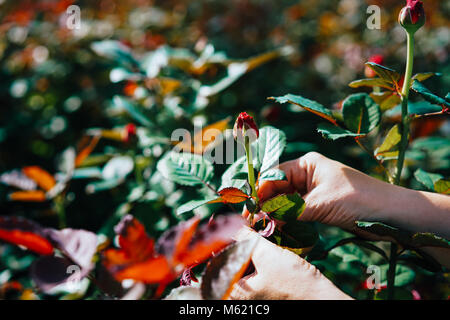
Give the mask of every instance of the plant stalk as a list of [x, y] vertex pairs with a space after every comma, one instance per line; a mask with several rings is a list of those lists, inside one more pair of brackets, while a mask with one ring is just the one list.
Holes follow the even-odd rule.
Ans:
[[402, 113], [400, 126], [401, 138], [398, 158], [397, 165], [397, 170], [394, 182], [395, 185], [399, 185], [405, 157], [406, 150], [408, 145], [409, 133], [409, 129], [410, 121], [408, 113], [408, 102], [409, 92], [411, 85], [411, 81], [413, 65], [414, 55], [414, 34], [407, 32], [407, 61], [404, 82], [402, 90]]
[[[399, 153], [397, 163], [397, 169], [394, 184], [399, 186], [401, 179], [401, 175], [404, 163], [406, 152], [408, 145], [410, 126], [410, 119], [408, 113], [408, 103], [409, 91], [411, 86], [414, 57], [414, 32], [406, 32], [407, 36], [407, 58], [406, 67], [403, 86], [401, 94], [402, 102], [401, 106], [402, 110], [401, 121], [400, 125], [401, 139], [399, 147]], [[389, 262], [389, 267], [387, 277], [388, 300], [392, 300], [395, 295], [395, 279], [398, 245], [392, 241], [391, 246]]]
[[[257, 204], [258, 202], [258, 198], [256, 189], [256, 185], [254, 171], [253, 163], [251, 146], [249, 137], [245, 136], [245, 146], [247, 162], [248, 172], [248, 181], [250, 185], [251, 191], [251, 195], [255, 200]], [[253, 223], [254, 212], [251, 212], [250, 221], [250, 225], [254, 224]]]
[[387, 280], [388, 300], [392, 300], [394, 299], [395, 287], [395, 282], [396, 268], [398, 253], [397, 255], [398, 245], [392, 241], [391, 245], [391, 249], [389, 263], [389, 267], [387, 275]]

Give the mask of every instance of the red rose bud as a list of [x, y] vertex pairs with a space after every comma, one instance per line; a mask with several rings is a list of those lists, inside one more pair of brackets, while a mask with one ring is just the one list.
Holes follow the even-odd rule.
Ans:
[[398, 20], [400, 24], [404, 27], [406, 31], [414, 33], [424, 25], [426, 20], [425, 14], [422, 1], [416, 0], [407, 0], [407, 4], [400, 12]]
[[254, 121], [253, 117], [249, 116], [246, 112], [242, 112], [238, 117], [235, 122], [233, 130], [233, 135], [236, 141], [242, 141], [243, 139], [246, 134], [250, 134], [249, 137], [251, 141], [256, 140], [259, 136], [259, 131], [257, 126], [255, 122]]
[[[372, 56], [371, 56], [368, 62], [372, 62], [377, 64], [382, 65], [384, 64], [384, 56], [380, 55], [374, 55]], [[368, 78], [372, 78], [376, 76], [376, 74], [370, 67], [366, 66], [365, 69], [365, 76]]]
[[123, 140], [125, 143], [129, 143], [130, 141], [136, 137], [136, 127], [133, 123], [129, 123], [124, 127]]

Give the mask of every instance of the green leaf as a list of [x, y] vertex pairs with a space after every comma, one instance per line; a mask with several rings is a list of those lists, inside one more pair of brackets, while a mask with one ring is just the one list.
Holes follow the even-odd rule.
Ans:
[[[410, 268], [406, 266], [399, 264], [396, 265], [395, 274], [395, 280], [394, 284], [396, 287], [400, 287], [405, 286], [410, 284], [414, 281], [415, 277], [415, 271]], [[381, 280], [380, 278], [381, 285], [383, 285], [387, 284], [387, 274], [389, 267], [388, 263], [380, 266], [381, 272]]]
[[288, 94], [280, 97], [272, 97], [268, 98], [282, 104], [286, 103], [286, 102], [297, 105], [333, 123], [336, 123], [336, 119], [333, 117], [332, 112], [321, 104], [317, 102], [303, 97], [299, 95]]
[[246, 183], [246, 180], [233, 178], [237, 175], [239, 176], [242, 174], [248, 175], [248, 169], [246, 165], [246, 157], [244, 156], [234, 162], [223, 174], [221, 178], [221, 185], [219, 190], [230, 187], [234, 187], [240, 189], [242, 189]]
[[273, 166], [278, 163], [280, 157], [286, 145], [286, 136], [282, 131], [270, 126], [266, 126], [259, 131], [259, 138], [252, 144], [255, 148], [256, 154], [254, 156], [257, 160], [258, 164], [254, 167], [262, 173], [269, 169]]
[[384, 141], [380, 147], [375, 151], [375, 155], [376, 157], [385, 158], [390, 155], [394, 154], [398, 155], [398, 149], [397, 147], [401, 140], [401, 134], [399, 130], [399, 126], [395, 124], [389, 131]]
[[419, 73], [413, 76], [412, 79], [413, 80], [421, 81], [421, 82], [426, 80], [434, 76], [439, 76], [443, 75], [440, 73], [429, 72], [425, 73]]
[[415, 178], [430, 190], [432, 191], [436, 190], [434, 188], [435, 183], [439, 180], [443, 178], [443, 176], [439, 174], [437, 174], [429, 173], [419, 168], [414, 173]]
[[287, 222], [294, 221], [299, 218], [304, 210], [305, 206], [305, 202], [298, 193], [293, 194], [279, 195], [264, 202], [261, 207], [262, 211], [268, 213], [275, 219]]
[[367, 222], [357, 221], [356, 226], [360, 229], [364, 231], [369, 232], [382, 237], [390, 237], [394, 239], [399, 243], [404, 246], [408, 248], [435, 247], [450, 248], [450, 241], [441, 237], [435, 235], [431, 233], [413, 233], [406, 231], [378, 222]]
[[270, 169], [262, 173], [259, 178], [259, 183], [261, 183], [263, 181], [277, 181], [281, 180], [286, 181], [287, 179], [285, 172], [279, 169], [273, 168], [274, 169]]
[[360, 247], [350, 244], [344, 244], [336, 247], [330, 250], [330, 254], [340, 257], [344, 263], [350, 263], [355, 262], [367, 266], [371, 264], [369, 257]]
[[101, 179], [102, 177], [102, 170], [98, 167], [86, 167], [84, 168], [78, 168], [74, 170], [72, 177], [72, 179], [85, 179], [90, 178]]
[[349, 130], [355, 133], [362, 133], [366, 134], [373, 130], [379, 123], [381, 118], [381, 113], [380, 108], [367, 93], [360, 93], [351, 95], [344, 100], [343, 105], [343, 115], [345, 124]]
[[204, 184], [210, 181], [213, 176], [213, 165], [203, 157], [197, 154], [169, 152], [157, 163], [157, 169], [163, 176], [172, 181], [182, 185], [195, 186]]
[[326, 259], [330, 251], [338, 247], [343, 246], [347, 244], [354, 244], [360, 247], [362, 247], [375, 252], [382, 256], [387, 262], [389, 259], [384, 251], [384, 250], [369, 242], [358, 237], [354, 237], [341, 239], [340, 237], [336, 238], [332, 237], [325, 238], [321, 238], [318, 243], [308, 255], [308, 261], [321, 260]]
[[186, 212], [192, 211], [193, 210], [209, 202], [218, 198], [218, 196], [214, 195], [213, 197], [213, 195], [209, 197], [204, 199], [198, 200], [192, 200], [184, 204], [177, 208], [176, 213], [178, 215], [180, 215]]
[[148, 119], [136, 105], [128, 99], [125, 98], [121, 96], [115, 95], [112, 100], [114, 105], [127, 111], [131, 116], [134, 119], [142, 125], [148, 127], [152, 127], [154, 126], [152, 122]]
[[270, 238], [274, 239], [275, 243], [298, 254], [304, 253], [302, 249], [312, 247], [317, 242], [319, 237], [317, 232], [311, 223], [296, 221], [290, 221], [282, 226], [281, 229], [275, 229], [274, 234]]
[[248, 173], [246, 172], [237, 172], [237, 173], [233, 175], [232, 179], [239, 180], [247, 180], [248, 176]]
[[381, 78], [371, 78], [369, 79], [362, 79], [354, 81], [349, 84], [349, 86], [353, 88], [366, 87], [380, 87], [385, 88], [391, 90], [395, 89], [394, 88], [391, 82], [385, 80]]
[[331, 124], [329, 123], [322, 123], [318, 125], [318, 132], [321, 133], [324, 138], [332, 140], [336, 140], [341, 138], [352, 137], [361, 137], [365, 135], [361, 134], [358, 134], [342, 128]]
[[102, 177], [104, 180], [117, 179], [123, 179], [130, 173], [131, 173], [134, 167], [134, 163], [133, 159], [129, 156], [118, 156], [109, 160], [105, 165], [102, 170]]
[[[408, 288], [404, 288], [400, 287], [395, 289], [393, 299], [396, 300], [413, 300], [413, 296], [411, 292]], [[378, 292], [376, 290], [375, 293], [374, 300], [388, 300], [388, 290], [382, 290]]]
[[[430, 113], [434, 113], [438, 112], [442, 110], [442, 108], [427, 101], [418, 101], [416, 102], [408, 102], [408, 114], [413, 115], [422, 115]], [[401, 115], [401, 105], [396, 105], [396, 107], [385, 113], [389, 117], [397, 117]]]
[[433, 93], [428, 89], [420, 82], [416, 80], [414, 80], [412, 87], [412, 89], [421, 95], [424, 99], [433, 104], [435, 104], [443, 107], [450, 108], [450, 103], [448, 102], [444, 99], [438, 96]]
[[86, 193], [88, 194], [92, 194], [98, 192], [112, 189], [118, 186], [125, 181], [124, 180], [123, 178], [112, 178], [112, 179], [96, 181], [88, 184], [87, 186], [86, 184]]
[[100, 41], [92, 43], [91, 47], [93, 51], [99, 55], [115, 61], [120, 64], [126, 67], [131, 68], [139, 68], [140, 64], [133, 56], [129, 48], [127, 47], [119, 41], [113, 40], [103, 40], [105, 41]]
[[442, 267], [440, 263], [434, 258], [428, 254], [419, 249], [415, 249], [414, 251], [411, 251], [398, 257], [398, 261], [404, 261], [410, 264], [421, 267], [425, 270], [432, 272], [438, 272], [442, 271]]
[[450, 180], [445, 180], [443, 179], [436, 182], [435, 182], [434, 186], [434, 190], [438, 193], [449, 195], [450, 193]]
[[390, 83], [395, 84], [397, 84], [401, 78], [400, 74], [394, 70], [384, 66], [372, 62], [368, 62], [364, 64], [372, 69], [379, 77], [385, 80]]
[[401, 99], [399, 95], [395, 92], [386, 91], [384, 92], [374, 92], [370, 93], [370, 97], [379, 105], [382, 112], [386, 111], [398, 105], [401, 101]]

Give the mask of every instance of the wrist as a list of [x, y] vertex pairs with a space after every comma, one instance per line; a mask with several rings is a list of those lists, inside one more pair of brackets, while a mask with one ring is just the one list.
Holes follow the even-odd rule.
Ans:
[[447, 238], [450, 236], [449, 231], [447, 227], [450, 222], [450, 217], [448, 213], [450, 209], [450, 197], [433, 193], [422, 191], [418, 191], [385, 183], [387, 184], [380, 193], [381, 197], [374, 197], [372, 215], [370, 218], [373, 221], [379, 221], [397, 227], [414, 232], [431, 232]]

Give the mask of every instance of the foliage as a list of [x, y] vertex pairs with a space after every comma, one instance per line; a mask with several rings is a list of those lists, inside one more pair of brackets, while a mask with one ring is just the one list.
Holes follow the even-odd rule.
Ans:
[[[0, 115], [0, 239], [26, 247], [28, 251], [4, 242], [0, 245], [0, 298], [121, 298], [131, 291], [120, 272], [154, 263], [157, 280], [137, 278], [131, 289], [145, 282], [144, 291], [138, 298], [166, 297], [186, 269], [204, 282], [196, 297], [224, 298], [236, 275], [243, 274], [252, 245], [228, 245], [238, 222], [227, 229], [220, 224], [240, 213], [244, 205], [253, 212], [260, 208], [267, 214], [253, 226], [268, 239], [309, 259], [343, 290], [356, 298], [373, 298], [372, 292], [359, 287], [367, 276], [364, 268], [371, 264], [388, 264], [386, 243], [365, 241], [334, 227], [298, 222], [304, 203], [299, 194], [283, 195], [259, 204], [252, 193], [263, 180], [285, 180], [284, 172], [273, 168], [277, 163], [315, 150], [387, 181], [393, 176], [401, 135], [398, 129], [402, 74], [385, 66], [368, 63], [378, 77], [350, 82], [364, 73], [364, 63], [373, 53], [385, 54], [389, 66], [400, 66], [403, 62], [395, 16], [387, 14], [382, 31], [364, 31], [366, 2], [360, 1], [144, 1], [54, 1], [2, 4], [0, 95], [3, 105]], [[420, 30], [418, 71], [411, 86], [415, 101], [407, 105], [413, 121], [402, 184], [408, 187], [449, 194], [450, 143], [448, 136], [448, 93], [442, 90], [449, 87], [448, 40], [442, 38], [446, 31], [443, 2], [428, 0], [427, 13], [434, 25]], [[408, 292], [418, 290], [424, 298], [447, 298], [445, 270], [415, 244], [422, 241], [445, 246], [449, 242], [429, 234], [407, 235], [393, 227], [360, 221], [358, 227], [375, 232], [401, 234], [402, 253], [398, 258], [396, 284]], [[256, 186], [249, 186], [245, 148], [233, 142], [229, 121], [245, 108], [261, 126], [259, 138], [251, 144]], [[82, 29], [70, 31], [61, 21], [66, 8], [74, 2], [82, 9]], [[205, 255], [190, 257], [194, 245], [203, 245], [198, 233], [217, 239], [216, 245], [194, 250]], [[208, 290], [217, 279], [217, 270], [225, 265], [228, 269], [221, 292]], [[398, 13], [398, 3], [383, 3], [386, 12]], [[218, 163], [218, 149], [228, 156], [232, 144], [232, 158]], [[56, 269], [54, 280], [43, 277], [49, 267]], [[121, 235], [131, 224], [135, 233]], [[222, 253], [205, 265], [213, 252]], [[71, 251], [77, 242], [82, 253]], [[176, 241], [167, 241], [172, 231]], [[74, 274], [65, 271], [75, 265]], [[384, 298], [382, 290], [375, 298]]]

